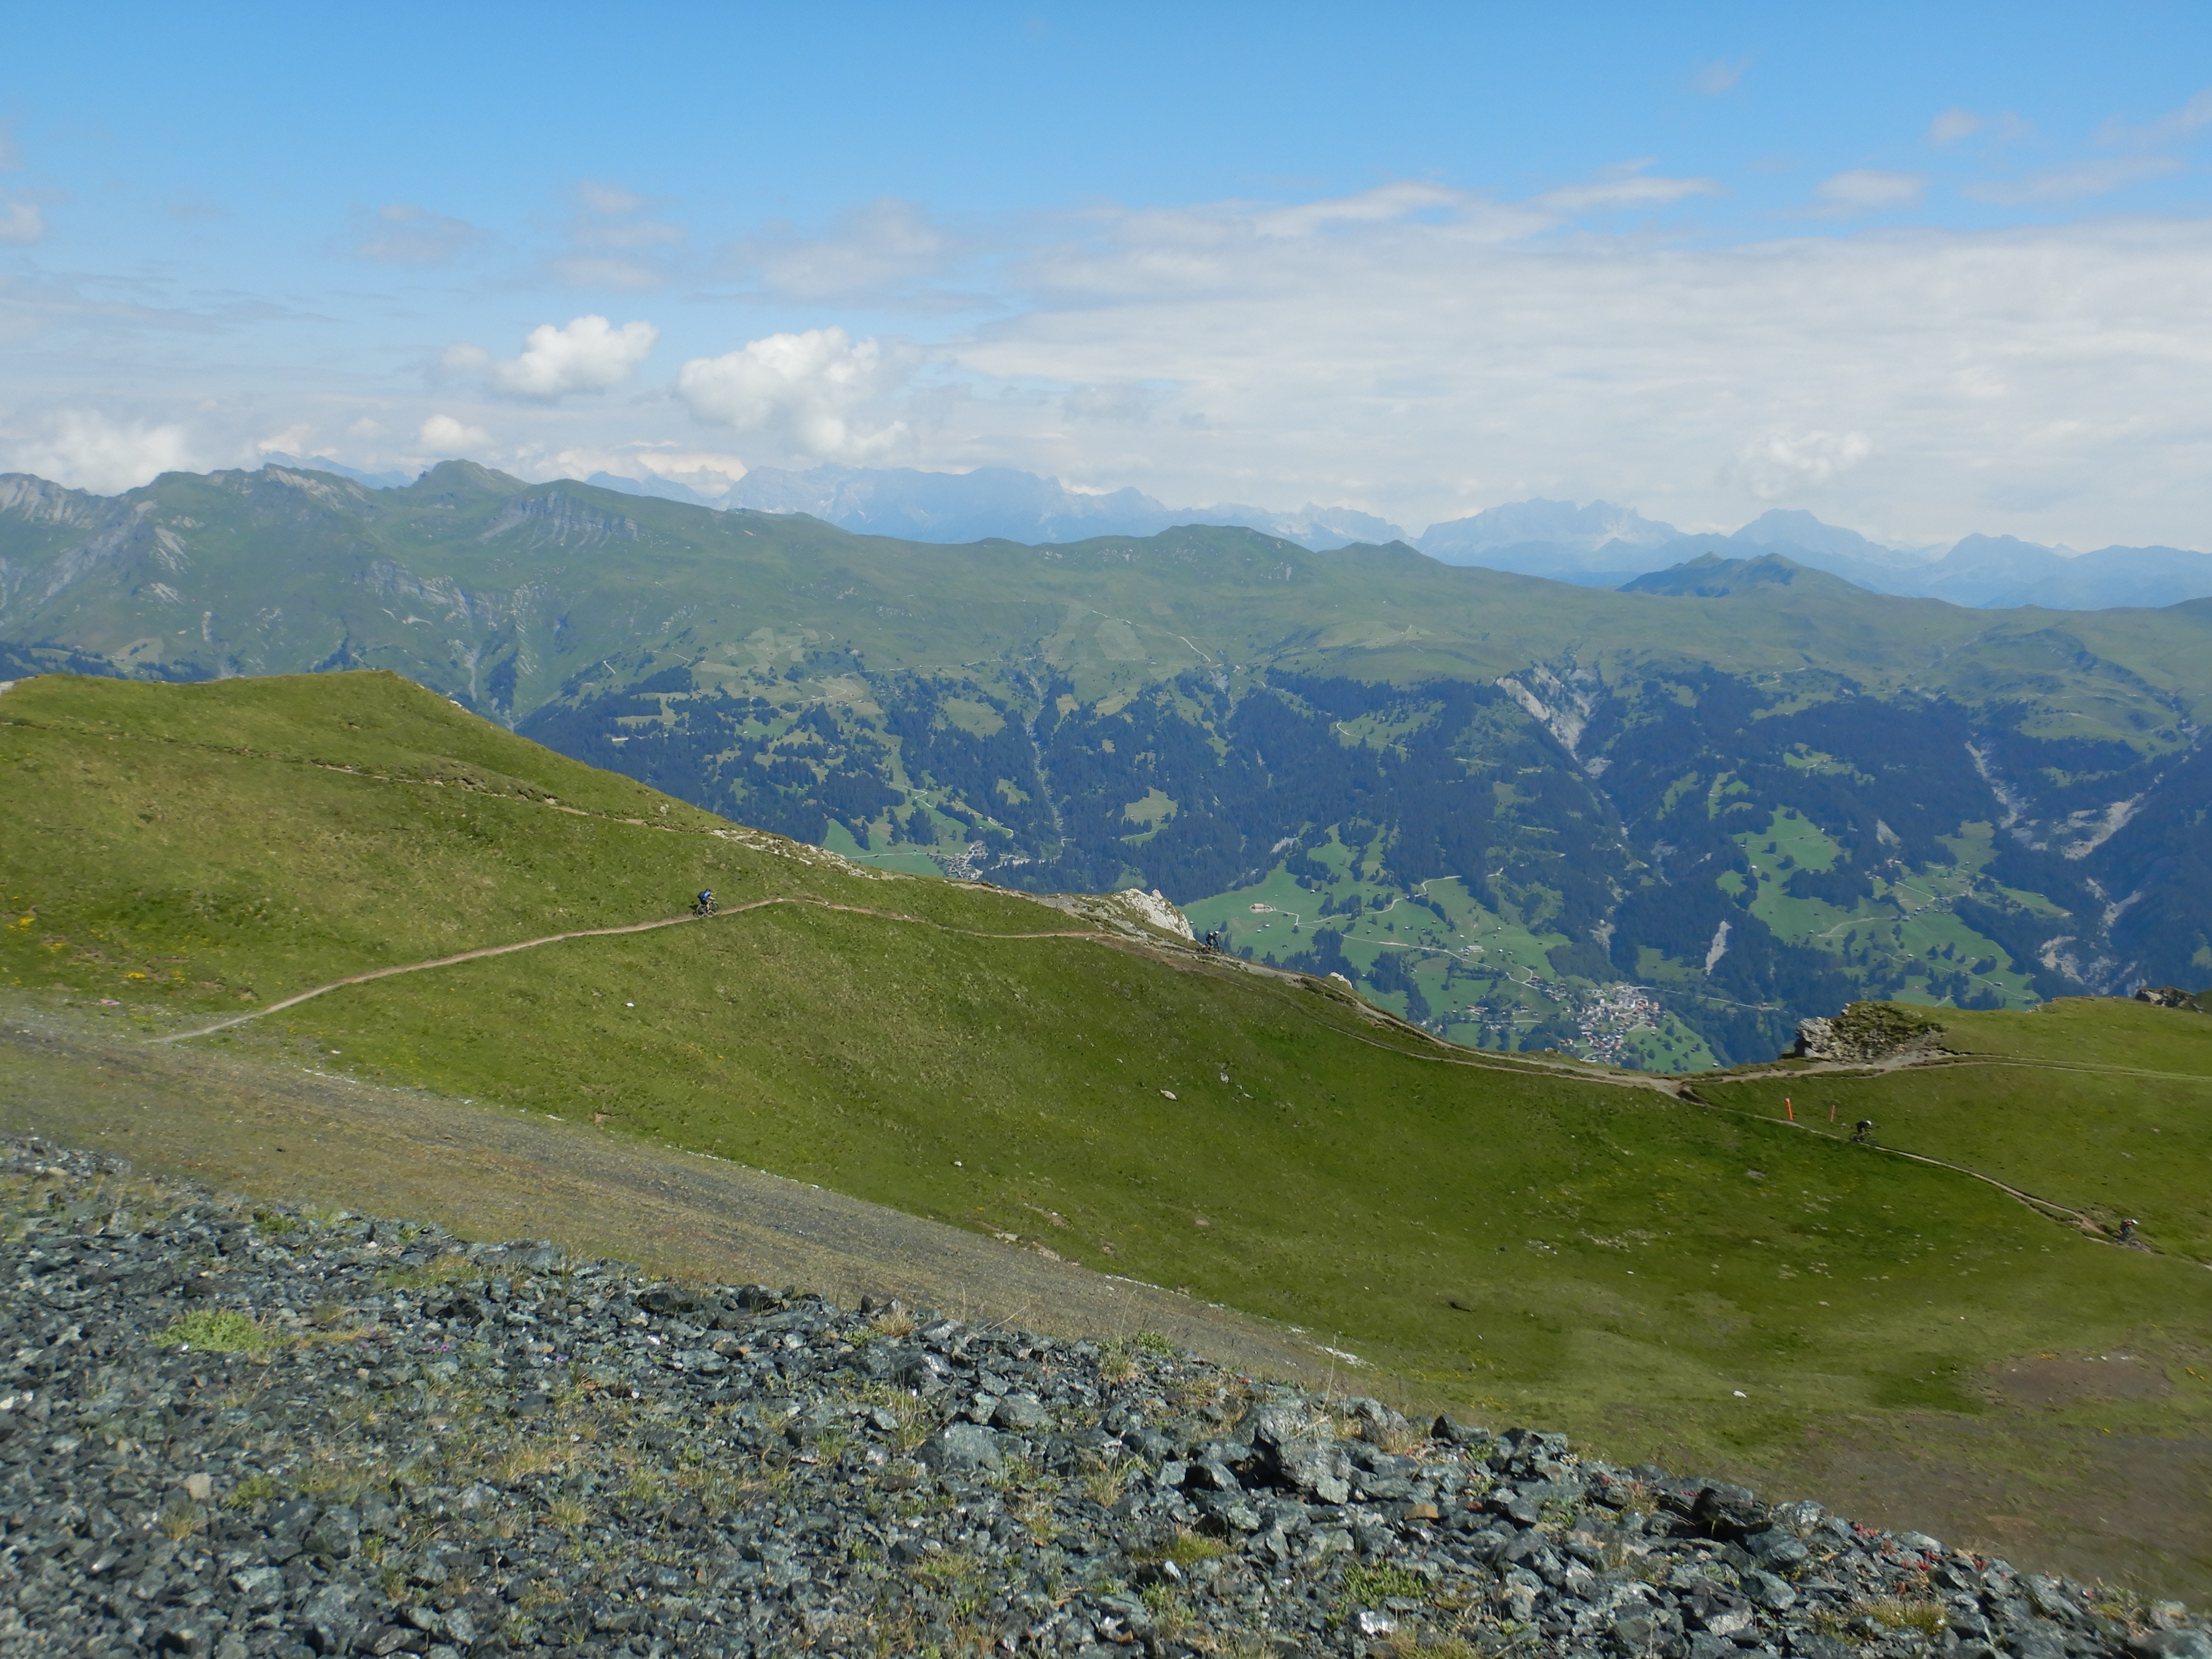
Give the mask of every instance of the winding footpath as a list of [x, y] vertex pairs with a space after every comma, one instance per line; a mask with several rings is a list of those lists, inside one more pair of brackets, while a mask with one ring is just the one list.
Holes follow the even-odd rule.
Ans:
[[[633, 934], [786, 905], [803, 905], [982, 939], [1012, 940], [1070, 939], [1122, 946], [1132, 941], [1096, 929], [1070, 928], [1004, 933], [959, 928], [904, 913], [798, 896], [774, 896], [732, 906], [703, 917], [694, 913], [610, 927], [576, 930], [467, 951], [416, 963], [391, 965], [343, 977], [215, 1024], [152, 1039], [157, 1044], [176, 1043], [213, 1035], [348, 987], [578, 939]], [[1816, 1127], [1705, 1100], [1689, 1083], [1674, 1079], [1587, 1068], [1568, 1063], [1521, 1060], [1507, 1062], [1461, 1054], [1410, 1049], [1353, 1031], [1341, 1032], [1353, 1040], [1432, 1063], [1519, 1075], [1546, 1074], [1657, 1092], [1683, 1103], [1820, 1134]], [[2148, 1251], [2152, 1248], [2142, 1240], [2122, 1241], [2110, 1235], [2087, 1212], [2019, 1188], [1968, 1166], [1903, 1149], [1869, 1144], [1869, 1151], [1955, 1173], [1984, 1183], [2046, 1218], [2067, 1224], [2094, 1242]], [[1932, 1057], [1848, 1064], [1820, 1064], [1784, 1073], [1756, 1071], [1731, 1074], [1731, 1080], [1840, 1073], [1875, 1073], [1916, 1065], [1956, 1066], [1977, 1063], [1974, 1056]], [[1306, 977], [1202, 951], [1175, 951], [1166, 940], [1146, 942], [1157, 950], [1301, 983]], [[1445, 1047], [1438, 1038], [1376, 1010], [1393, 1030]], [[2008, 1065], [2036, 1065], [2007, 1057]]]

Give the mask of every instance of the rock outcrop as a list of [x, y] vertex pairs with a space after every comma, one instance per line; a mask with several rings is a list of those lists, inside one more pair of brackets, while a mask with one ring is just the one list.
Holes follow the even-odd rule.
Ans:
[[1940, 1022], [1895, 1004], [1855, 1001], [1833, 1018], [1809, 1018], [1799, 1024], [1795, 1044], [1786, 1058], [1814, 1059], [1847, 1063], [1868, 1063], [1921, 1057], [1939, 1052]]
[[2206, 995], [2189, 993], [2173, 986], [2156, 987], [2142, 986], [2135, 990], [2133, 1000], [2164, 1007], [2185, 1009], [2202, 1012], [2206, 1012]]

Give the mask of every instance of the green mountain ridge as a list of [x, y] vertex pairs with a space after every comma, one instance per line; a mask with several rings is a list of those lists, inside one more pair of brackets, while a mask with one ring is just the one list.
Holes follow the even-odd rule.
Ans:
[[1798, 1020], [1863, 996], [1990, 1007], [2212, 977], [2212, 904], [2200, 828], [2212, 795], [2203, 738], [2212, 600], [2151, 611], [1983, 611], [1861, 591], [1765, 549], [1753, 559], [1702, 558], [1611, 592], [1437, 562], [1399, 544], [1319, 554], [1255, 532], [1197, 527], [1056, 546], [933, 545], [852, 535], [805, 516], [717, 512], [564, 482], [538, 485], [453, 462], [397, 490], [289, 468], [165, 477], [116, 499], [0, 479], [0, 636], [14, 664], [171, 679], [386, 666], [558, 749], [732, 817], [895, 868], [948, 871], [1034, 890], [1158, 889], [1237, 951], [1313, 972], [1341, 971], [1382, 1005], [1456, 1041], [1674, 1070], [1765, 1057], [1785, 1047]]

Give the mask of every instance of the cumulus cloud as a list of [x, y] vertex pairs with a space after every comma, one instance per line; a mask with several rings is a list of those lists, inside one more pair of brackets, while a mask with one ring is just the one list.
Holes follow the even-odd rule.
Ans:
[[2100, 143], [2144, 146], [2167, 144], [2190, 137], [2212, 123], [2212, 87], [2197, 93], [2182, 106], [2137, 127], [2115, 119], [2103, 124], [2097, 136]]
[[436, 413], [424, 420], [417, 430], [416, 443], [426, 454], [450, 457], [484, 452], [493, 442], [489, 433], [480, 427], [471, 425], [447, 414]]
[[2128, 186], [2180, 171], [2183, 164], [2172, 157], [2148, 155], [2087, 161], [2037, 173], [2018, 179], [1980, 182], [1964, 186], [1964, 193], [1976, 200], [2000, 205], [2030, 205], [2087, 199], [2114, 192]]
[[37, 204], [24, 202], [0, 203], [0, 244], [23, 246], [36, 242], [43, 237], [46, 229], [40, 207]]
[[1855, 212], [1912, 205], [1919, 201], [1927, 181], [1923, 174], [1870, 169], [1853, 169], [1835, 174], [1820, 184], [1814, 195], [1832, 211]]
[[442, 264], [487, 238], [489, 234], [470, 222], [411, 204], [390, 204], [374, 210], [355, 210], [353, 252], [359, 258], [382, 263], [423, 265]]
[[1799, 434], [1771, 432], [1744, 446], [1723, 471], [1723, 480], [1741, 484], [1762, 501], [1801, 496], [1832, 485], [1844, 474], [1856, 468], [1875, 452], [1872, 441], [1861, 432], [1833, 433], [1817, 431]]
[[903, 353], [886, 349], [872, 337], [855, 342], [840, 327], [766, 336], [720, 357], [692, 359], [683, 365], [677, 380], [676, 394], [696, 418], [742, 431], [763, 433], [797, 452], [820, 458], [852, 460], [879, 456], [907, 438], [908, 428], [900, 421], [869, 424], [861, 417], [871, 403], [897, 388], [912, 369]]
[[449, 348], [441, 359], [441, 368], [450, 374], [481, 374], [493, 390], [517, 397], [550, 401], [574, 392], [605, 391], [629, 379], [656, 343], [660, 331], [650, 323], [636, 319], [616, 328], [605, 315], [587, 314], [575, 318], [562, 327], [546, 323], [532, 331], [519, 357], [495, 362], [479, 347], [465, 344]]
[[164, 471], [196, 469], [203, 465], [182, 425], [141, 421], [115, 421], [95, 410], [64, 410], [53, 417], [41, 434], [14, 447], [13, 469], [97, 494], [113, 495], [144, 484]]

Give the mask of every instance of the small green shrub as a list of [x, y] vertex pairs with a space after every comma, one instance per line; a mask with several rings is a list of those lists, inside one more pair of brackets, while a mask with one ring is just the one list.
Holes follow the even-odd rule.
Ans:
[[1875, 1598], [1862, 1603], [1861, 1611], [1876, 1623], [1891, 1630], [1916, 1632], [1932, 1639], [1942, 1635], [1947, 1625], [1945, 1609], [1940, 1603], [1893, 1596]]
[[276, 1338], [250, 1316], [232, 1310], [198, 1310], [179, 1317], [157, 1340], [164, 1345], [218, 1352], [254, 1352], [273, 1345]]
[[1426, 1580], [1409, 1570], [1393, 1565], [1361, 1563], [1350, 1567], [1346, 1572], [1340, 1602], [1351, 1607], [1374, 1607], [1391, 1597], [1425, 1598], [1429, 1587]]
[[237, 1484], [225, 1498], [226, 1505], [230, 1508], [244, 1510], [277, 1495], [281, 1489], [276, 1480], [265, 1473], [251, 1476]]

